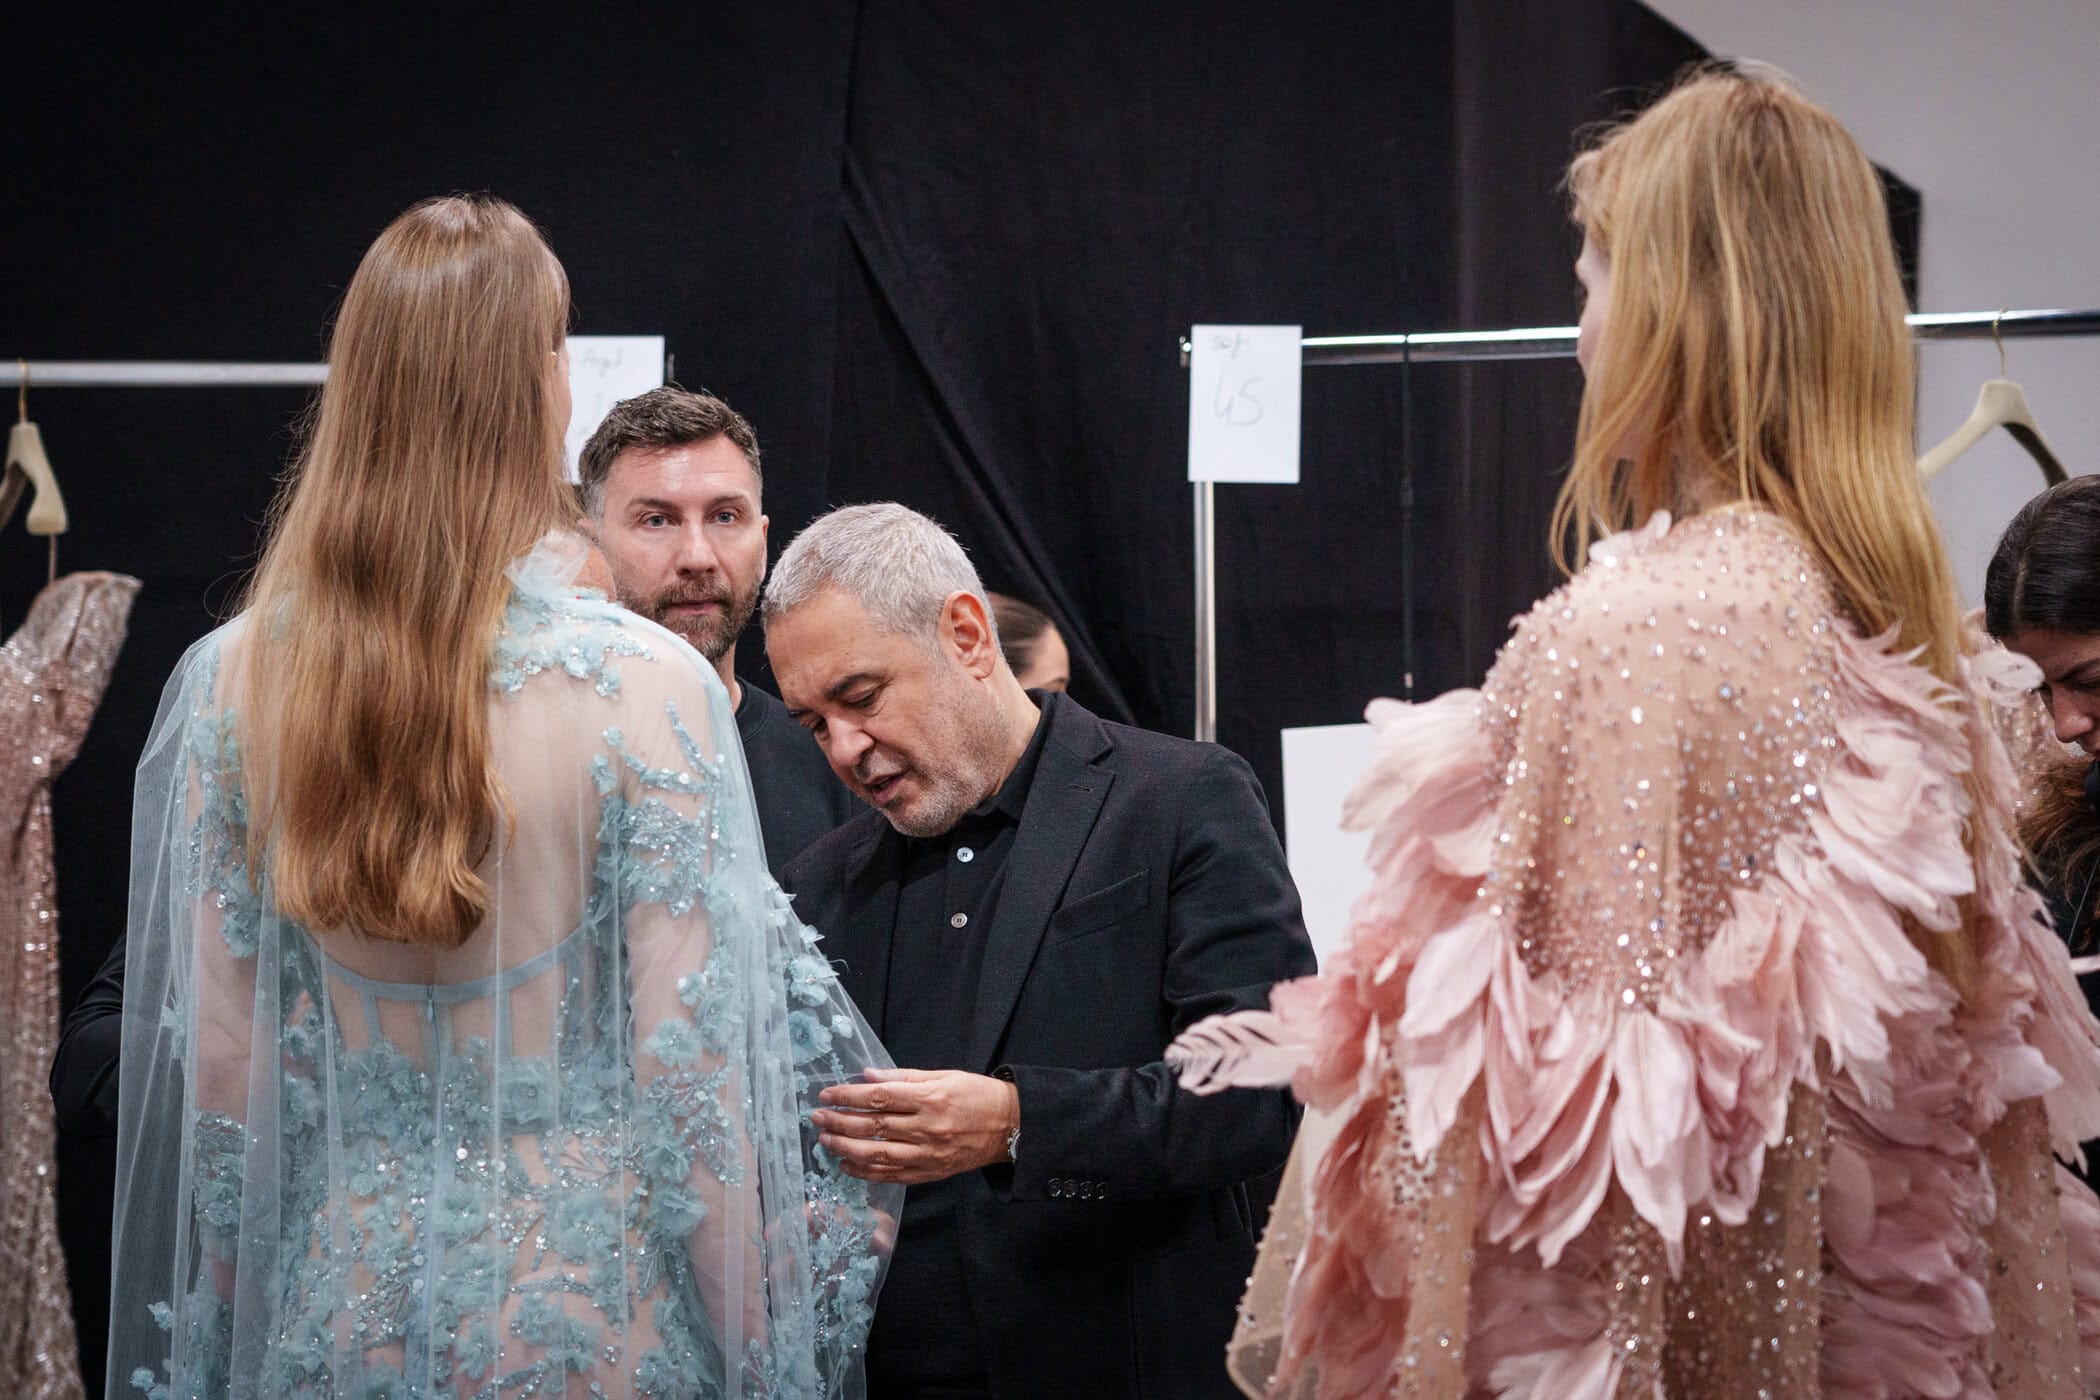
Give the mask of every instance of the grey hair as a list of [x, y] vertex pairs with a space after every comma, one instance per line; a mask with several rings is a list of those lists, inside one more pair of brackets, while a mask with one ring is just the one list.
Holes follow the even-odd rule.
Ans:
[[817, 518], [793, 540], [772, 570], [764, 595], [763, 616], [768, 623], [812, 600], [826, 589], [836, 589], [858, 600], [876, 626], [885, 631], [928, 638], [936, 633], [944, 603], [954, 592], [968, 592], [985, 605], [988, 622], [991, 610], [980, 577], [960, 544], [937, 521], [899, 504], [887, 502], [844, 507]]

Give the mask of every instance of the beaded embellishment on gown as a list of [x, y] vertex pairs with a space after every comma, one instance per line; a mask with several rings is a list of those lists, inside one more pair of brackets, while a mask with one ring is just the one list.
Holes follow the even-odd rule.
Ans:
[[[2052, 1158], [2100, 1131], [2100, 1035], [2006, 834], [2018, 785], [1995, 716], [2038, 678], [2002, 652], [1971, 656], [1959, 689], [1844, 618], [1817, 559], [1772, 515], [1729, 509], [1599, 542], [1585, 571], [1523, 618], [1481, 690], [1370, 707], [1379, 751], [1348, 807], [1351, 824], [1371, 831], [1372, 886], [1354, 910], [1346, 946], [1319, 976], [1277, 988], [1270, 1009], [1193, 1027], [1175, 1051], [1192, 1086], [1291, 1082], [1336, 1128], [1329, 1146], [1301, 1140], [1248, 1295], [1231, 1365], [1249, 1393], [1288, 1397], [1492, 1396], [1502, 1400], [1938, 1397], [2068, 1400], [2100, 1377], [2100, 1202]], [[1972, 939], [1964, 991], [1929, 965], [1911, 932]], [[1997, 836], [1967, 848], [1976, 802], [1998, 808]]]
[[175, 674], [139, 770], [124, 1016], [110, 1396], [255, 1396], [836, 1400], [861, 1394], [864, 1343], [903, 1190], [854, 1180], [818, 1144], [808, 1115], [821, 1088], [888, 1062], [768, 871], [732, 712], [714, 670], [676, 636], [573, 586], [580, 553], [556, 541], [514, 566], [512, 599], [487, 656], [490, 741], [510, 818], [475, 869], [490, 894], [484, 921], [457, 947], [378, 940], [353, 929], [309, 931], [281, 911], [251, 852], [238, 679], [264, 624], [244, 615], [196, 645]]
[[0, 1186], [0, 1395], [28, 1400], [57, 1400], [82, 1394], [77, 1347], [56, 1219], [53, 1113], [47, 1083], [58, 1032], [58, 923], [51, 828], [51, 784], [77, 753], [99, 704], [122, 643], [138, 581], [107, 573], [81, 573], [56, 580], [37, 597], [28, 617], [0, 650], [0, 807], [8, 836], [0, 908], [6, 938], [0, 944]]

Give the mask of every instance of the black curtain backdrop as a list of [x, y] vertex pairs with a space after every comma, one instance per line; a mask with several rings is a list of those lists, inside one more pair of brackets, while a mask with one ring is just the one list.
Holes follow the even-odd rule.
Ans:
[[[1699, 51], [1633, 0], [1197, 3], [774, 1], [677, 7], [422, 8], [380, 23], [368, 8], [295, 9], [237, 19], [183, 9], [11, 14], [0, 29], [13, 61], [0, 112], [12, 133], [10, 216], [0, 223], [0, 354], [50, 359], [317, 360], [334, 303], [374, 234], [419, 196], [493, 189], [539, 218], [570, 274], [579, 333], [665, 333], [681, 382], [718, 391], [753, 419], [764, 445], [775, 548], [829, 505], [895, 498], [937, 515], [970, 547], [990, 586], [1042, 600], [1071, 639], [1077, 696], [1111, 717], [1184, 734], [1191, 723], [1191, 528], [1179, 338], [1193, 322], [1301, 322], [1310, 334], [1569, 321], [1574, 247], [1555, 188], [1580, 122], [1630, 107]], [[1511, 617], [1550, 585], [1543, 518], [1571, 440], [1577, 381], [1556, 366], [1314, 368], [1304, 380], [1303, 484], [1219, 489], [1221, 735], [1278, 791], [1280, 727], [1351, 720], [1413, 667], [1419, 696], [1478, 680]], [[30, 390], [73, 516], [60, 567], [122, 569], [146, 583], [107, 702], [55, 796], [65, 996], [70, 1003], [123, 928], [131, 772], [166, 678], [183, 649], [229, 611], [307, 397], [277, 390]], [[63, 1144], [60, 1199], [87, 1365], [97, 1389], [106, 1319], [109, 1144]], [[17, 626], [44, 577], [43, 548], [14, 522], [0, 539], [0, 620]], [[747, 673], [766, 676], [755, 631], [739, 653]], [[1400, 654], [1410, 597], [1416, 655]]]
[[[1327, 5], [1136, 8], [1109, 3], [1016, 9], [966, 3], [865, 8], [847, 120], [840, 353], [830, 495], [841, 502], [891, 494], [901, 469], [936, 516], [964, 523], [990, 586], [1044, 599], [1068, 631], [1081, 697], [1116, 717], [1187, 733], [1192, 709], [1191, 493], [1185, 477], [1187, 379], [1175, 347], [1192, 322], [1301, 322], [1313, 328], [1443, 324], [1448, 320], [1453, 179], [1447, 159], [1452, 24], [1446, 7]], [[1221, 488], [1218, 526], [1221, 736], [1256, 762], [1275, 791], [1280, 724], [1354, 718], [1364, 699], [1390, 686], [1400, 593], [1395, 557], [1399, 380], [1390, 374], [1326, 371], [1305, 382], [1302, 486]]]

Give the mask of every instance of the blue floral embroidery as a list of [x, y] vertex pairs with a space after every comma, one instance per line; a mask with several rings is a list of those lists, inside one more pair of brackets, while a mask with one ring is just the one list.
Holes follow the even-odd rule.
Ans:
[[247, 864], [247, 809], [239, 781], [240, 761], [233, 713], [229, 710], [196, 718], [189, 733], [190, 763], [198, 785], [197, 811], [188, 842], [189, 895], [207, 901], [219, 911], [222, 938], [235, 957], [251, 957], [256, 952], [262, 913], [261, 900]]
[[618, 691], [620, 680], [614, 657], [650, 657], [647, 643], [627, 628], [611, 625], [609, 608], [585, 599], [568, 598], [536, 588], [516, 588], [494, 642], [491, 684], [502, 692], [516, 694], [530, 677], [555, 670], [593, 682], [598, 695], [610, 697]]
[[790, 1039], [795, 1059], [798, 1064], [820, 1059], [830, 1051], [832, 1040], [829, 1030], [808, 1010], [798, 1009], [790, 1013], [788, 1020]]
[[[771, 881], [734, 867], [738, 844], [722, 842], [723, 756], [703, 751], [672, 705], [664, 716], [679, 748], [679, 767], [648, 763], [612, 728], [587, 772], [600, 803], [598, 843], [573, 958], [549, 975], [562, 978], [554, 1056], [505, 1054], [479, 1033], [451, 1042], [450, 1018], [431, 1004], [420, 1046], [399, 1046], [372, 1027], [352, 1045], [314, 945], [292, 928], [273, 939], [284, 1071], [277, 1115], [284, 1205], [277, 1325], [255, 1381], [263, 1392], [382, 1397], [463, 1394], [486, 1400], [564, 1391], [566, 1378], [604, 1366], [631, 1320], [645, 1317], [657, 1341], [625, 1361], [637, 1394], [796, 1397], [820, 1392], [816, 1355], [852, 1355], [865, 1340], [880, 1265], [869, 1191], [816, 1146], [805, 1097], [848, 1073], [838, 1048], [854, 1035], [830, 966]], [[814, 1316], [783, 1316], [739, 1358], [724, 1357], [697, 1291], [688, 1244], [710, 1215], [703, 1182], [738, 1188], [759, 1150], [801, 1156], [809, 1198], [780, 1228], [807, 1230], [807, 1251], [794, 1247], [816, 1293]], [[218, 913], [221, 938], [234, 958], [257, 959], [267, 903], [247, 867], [247, 823], [233, 713], [223, 708], [194, 717], [188, 755], [197, 790], [185, 850], [188, 895]], [[491, 652], [491, 687], [506, 696], [551, 671], [618, 693], [615, 658], [651, 655], [608, 607], [519, 586]], [[718, 946], [675, 987], [685, 1014], [633, 1029], [621, 942], [627, 919], [649, 907], [762, 939], [772, 990], [753, 988], [733, 950]], [[232, 1318], [207, 1264], [190, 1295], [154, 1310], [182, 1362], [131, 1377], [152, 1400], [222, 1395], [229, 1389]], [[231, 1115], [198, 1111], [191, 1123], [191, 1206], [206, 1260], [232, 1260], [242, 1245], [245, 1126]], [[751, 1064], [752, 1011], [786, 1000], [796, 1121], [764, 1123], [738, 1064]], [[504, 1367], [506, 1340], [530, 1345], [528, 1364]], [[636, 1048], [665, 1069], [638, 1077]]]

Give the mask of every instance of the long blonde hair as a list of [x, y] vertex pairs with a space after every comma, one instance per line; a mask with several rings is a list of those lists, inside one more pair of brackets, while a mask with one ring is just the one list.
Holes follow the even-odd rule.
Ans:
[[480, 195], [424, 200], [396, 219], [369, 248], [347, 290], [331, 336], [329, 371], [300, 457], [273, 507], [268, 543], [246, 604], [251, 622], [235, 688], [253, 871], [267, 870], [276, 906], [311, 930], [354, 928], [384, 940], [458, 946], [483, 919], [491, 896], [474, 870], [509, 815], [492, 759], [487, 651], [509, 596], [505, 566], [575, 512], [560, 475], [564, 430], [549, 390], [570, 307], [565, 275], [533, 224], [508, 202]]
[[[1555, 508], [1555, 546], [1563, 568], [1579, 567], [1591, 539], [1681, 503], [1691, 473], [1712, 472], [1706, 488], [1777, 514], [1821, 558], [1844, 608], [1868, 637], [1892, 630], [1940, 678], [1959, 687], [1965, 643], [1954, 576], [1915, 463], [1913, 355], [1882, 185], [1858, 143], [1832, 115], [1768, 72], [1707, 67], [1577, 158], [1568, 176], [1578, 224], [1612, 267], [1605, 328], [1587, 373], [1574, 461]], [[1970, 939], [1925, 940], [1933, 965], [1966, 987]]]

